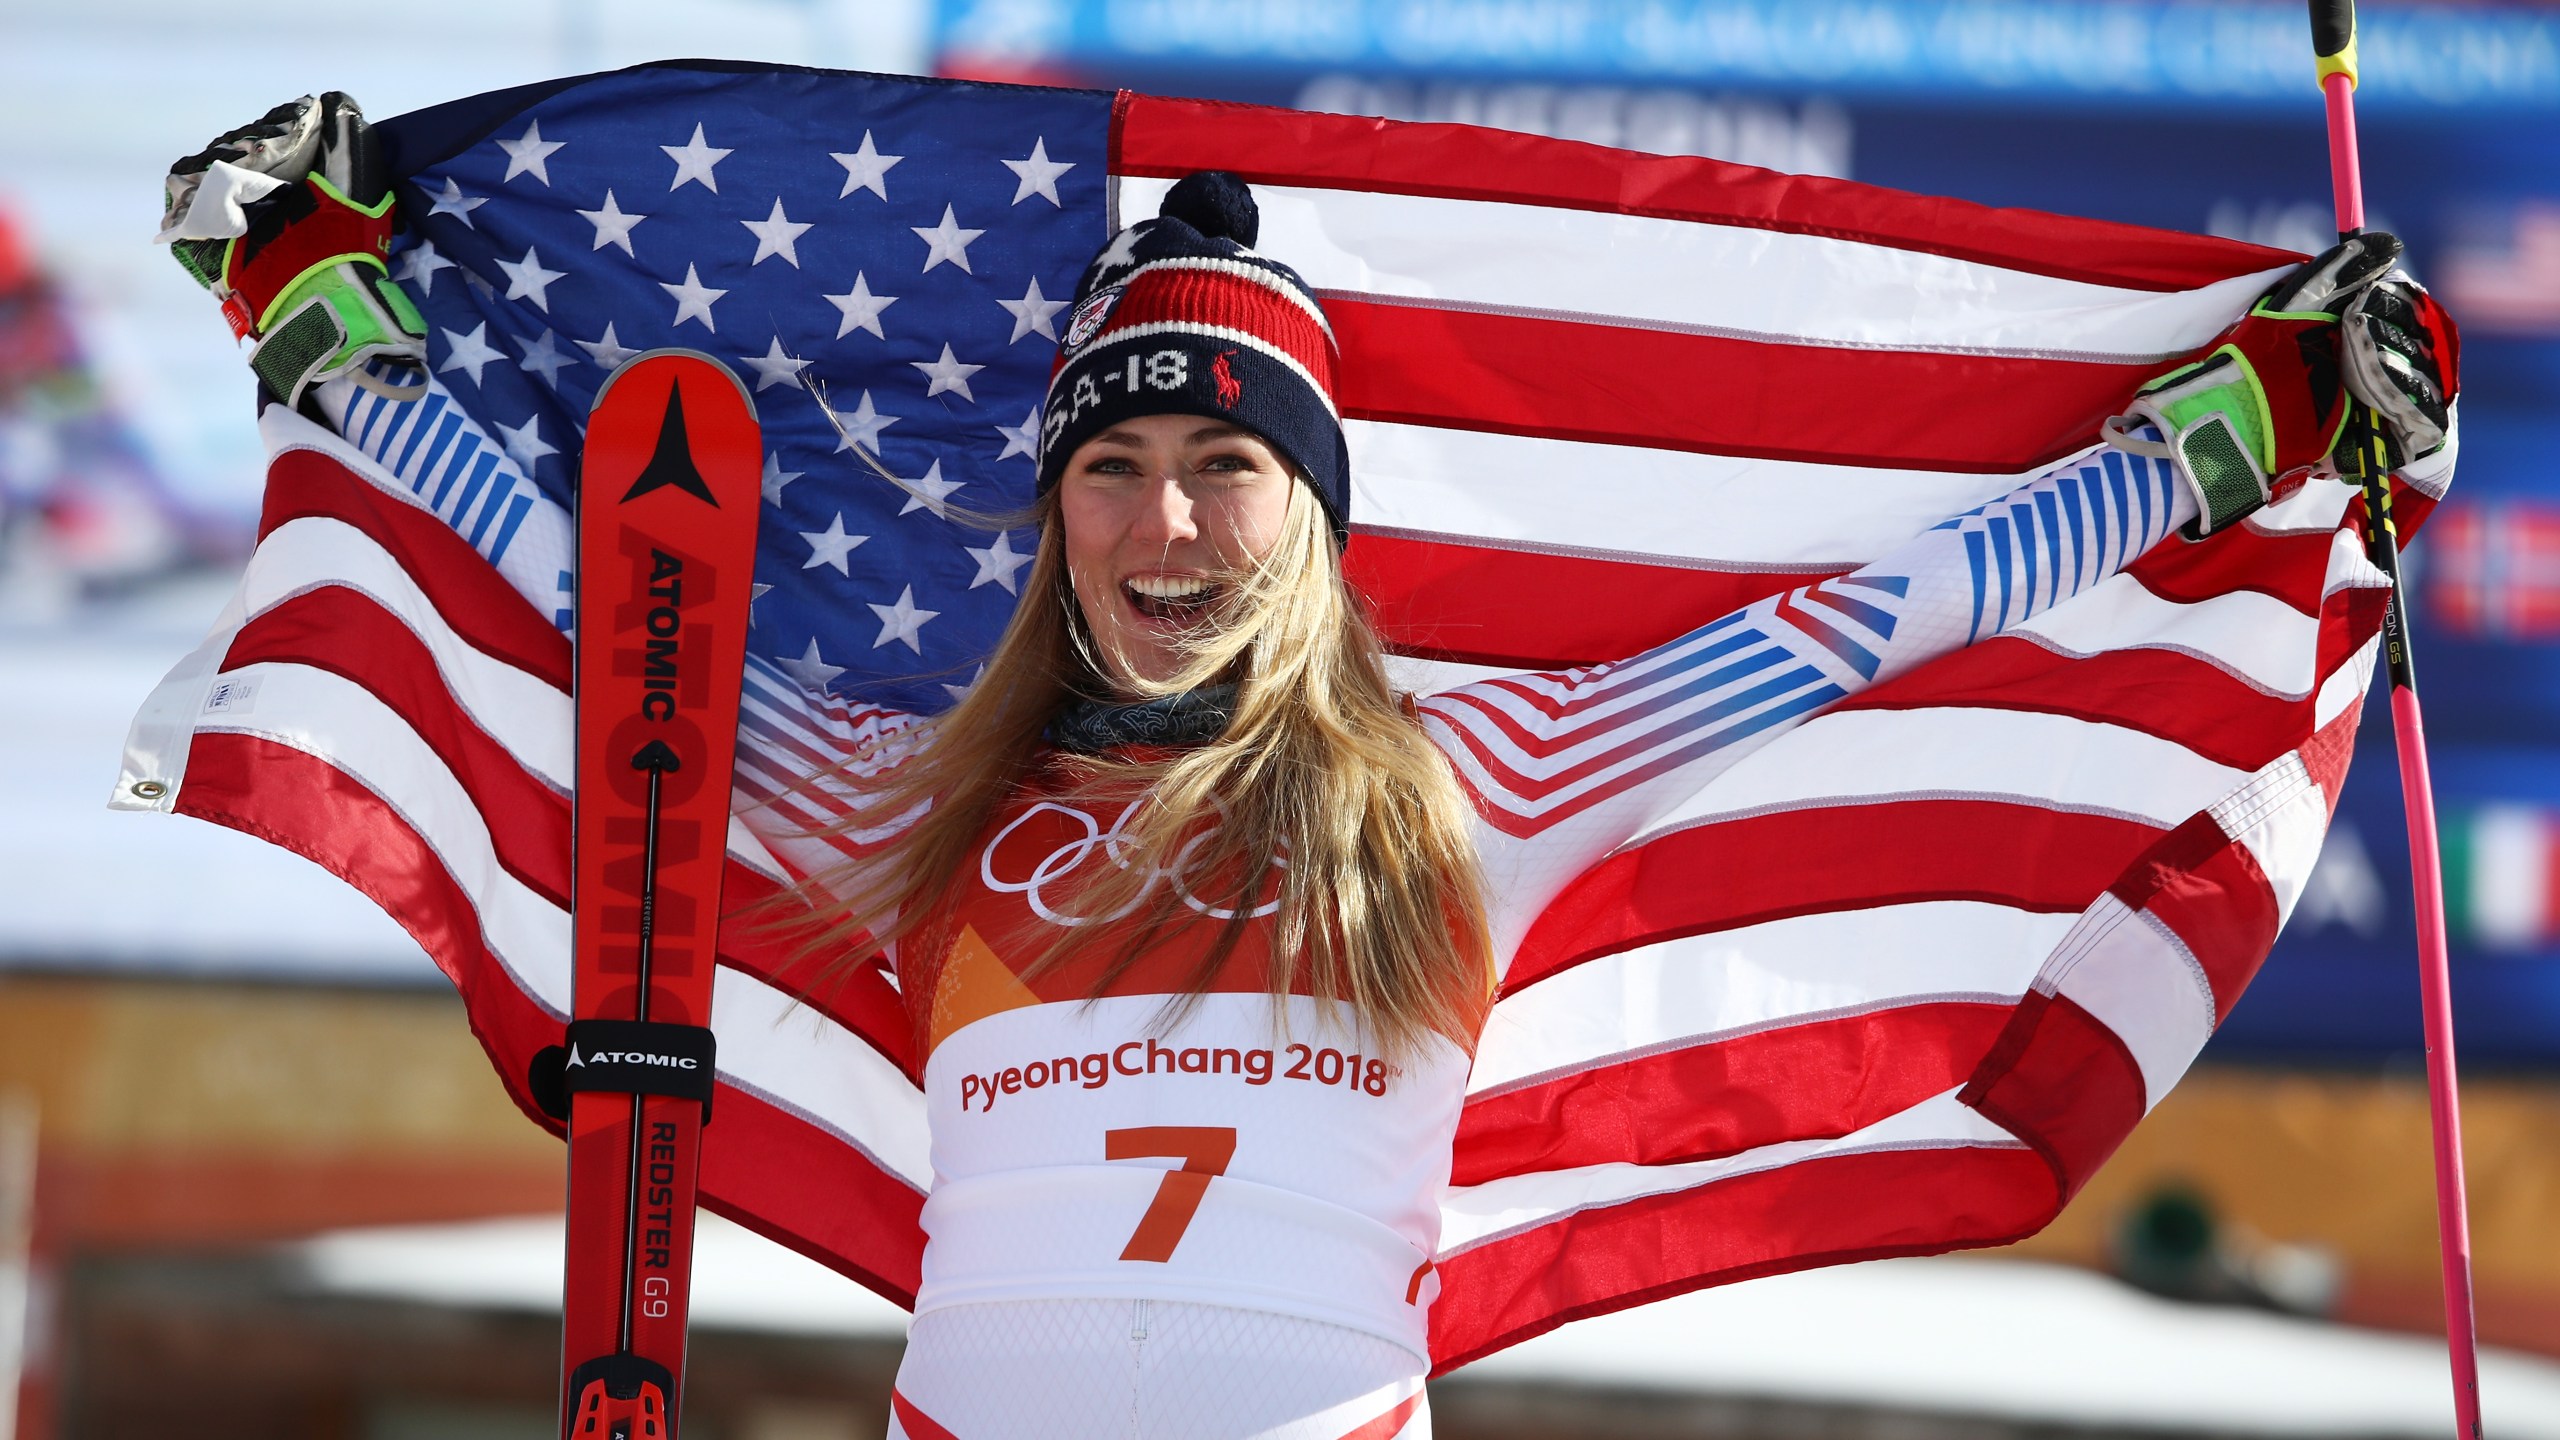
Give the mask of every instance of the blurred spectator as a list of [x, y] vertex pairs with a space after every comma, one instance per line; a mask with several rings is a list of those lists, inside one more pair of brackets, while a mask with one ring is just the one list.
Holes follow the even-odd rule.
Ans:
[[175, 502], [130, 426], [110, 402], [87, 363], [60, 288], [33, 256], [22, 226], [0, 210], [0, 609], [13, 617], [57, 611], [70, 603], [120, 593], [198, 565], [238, 558], [240, 537]]
[[2199, 1190], [2172, 1180], [2155, 1189], [2126, 1212], [2115, 1229], [2110, 1256], [2114, 1273], [2130, 1285], [2165, 1298], [2197, 1302], [2243, 1305], [2314, 1317], [2331, 1314], [2343, 1288], [2344, 1270], [2336, 1255], [2326, 1247], [2278, 1242], [2221, 1222], [2210, 1200]]

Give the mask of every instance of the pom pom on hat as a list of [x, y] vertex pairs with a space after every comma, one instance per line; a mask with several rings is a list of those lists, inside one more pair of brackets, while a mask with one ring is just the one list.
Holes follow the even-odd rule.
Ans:
[[1176, 183], [1165, 195], [1158, 212], [1163, 218], [1181, 220], [1205, 238], [1228, 238], [1249, 249], [1257, 242], [1259, 227], [1258, 205], [1245, 182], [1232, 172], [1213, 170], [1195, 172]]

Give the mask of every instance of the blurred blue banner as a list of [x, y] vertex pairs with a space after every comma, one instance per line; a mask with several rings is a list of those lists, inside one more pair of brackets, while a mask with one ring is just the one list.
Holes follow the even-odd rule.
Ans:
[[[2414, 1064], [2423, 1053], [2407, 844], [2385, 710], [2369, 711], [2363, 745], [2314, 877], [2275, 951], [2206, 1052], [2208, 1057], [2329, 1063], [2383, 1060]], [[2560, 773], [2549, 751], [2439, 744], [2434, 755], [2454, 942], [2453, 975], [2459, 1055], [2466, 1069], [2549, 1069], [2560, 1064], [2560, 951], [2554, 950], [2554, 836], [2560, 836]], [[2518, 795], [2520, 783], [2542, 794]]]
[[[1853, 88], [1863, 95], [1992, 95], [2062, 101], [2299, 105], [2311, 88], [2304, 8], [2298, 3], [2241, 4], [2220, 0], [1902, 0], [1166, 0], [953, 0], [940, 32], [942, 51], [984, 63], [1346, 68], [1564, 80]], [[2480, 6], [2426, 11], [2367, 6], [2359, 42], [2370, 78], [2366, 103], [2387, 106], [2560, 108], [2560, 15]]]

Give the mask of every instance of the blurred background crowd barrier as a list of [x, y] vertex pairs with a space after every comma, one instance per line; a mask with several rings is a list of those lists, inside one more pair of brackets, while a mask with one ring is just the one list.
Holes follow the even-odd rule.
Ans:
[[[1519, 130], [2317, 250], [2330, 240], [2325, 147], [2295, 0], [471, 0], [235, 12], [158, 0], [0, 10], [0, 329], [0, 1069], [0, 1436], [544, 1436], [557, 1333], [559, 1152], [509, 1107], [434, 970], [389, 920], [303, 862], [206, 825], [105, 814], [119, 742], [135, 703], [216, 611], [251, 537], [262, 475], [247, 373], [205, 297], [148, 244], [167, 161], [288, 96], [343, 87], [377, 116], [543, 77], [687, 54], [1149, 91]], [[2318, 873], [2273, 957], [2192, 1074], [2048, 1233], [1987, 1259], [1900, 1262], [1750, 1284], [1560, 1331], [1434, 1389], [1444, 1436], [2418, 1434], [2446, 1431], [2427, 1143], [2405, 843], [2385, 723], [2369, 723]], [[2560, 398], [2560, 4], [2365, 3], [2361, 98], [2368, 200], [2465, 327], [2464, 453], [2457, 496], [2409, 555], [2455, 929], [2453, 954], [2492, 1434], [2560, 1436]], [[774, 1440], [879, 1434], [901, 1326], [887, 1307], [742, 1231], [711, 1232], [690, 1434]]]

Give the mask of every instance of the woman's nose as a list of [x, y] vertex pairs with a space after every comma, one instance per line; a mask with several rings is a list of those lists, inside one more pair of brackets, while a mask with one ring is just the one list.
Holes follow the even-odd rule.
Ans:
[[1185, 487], [1171, 475], [1158, 475], [1149, 485], [1132, 530], [1132, 538], [1144, 544], [1163, 545], [1196, 539], [1198, 535], [1191, 499]]

